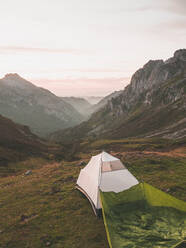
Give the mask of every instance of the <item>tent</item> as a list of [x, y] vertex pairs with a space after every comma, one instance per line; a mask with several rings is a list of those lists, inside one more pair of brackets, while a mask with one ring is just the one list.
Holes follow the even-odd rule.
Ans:
[[129, 189], [119, 193], [109, 192], [101, 192], [102, 209], [107, 236], [110, 248], [135, 248], [139, 247], [148, 248], [182, 248], [186, 247], [186, 202], [180, 200], [146, 183], [140, 183]]
[[83, 192], [89, 200], [94, 210], [95, 214], [97, 214], [97, 210], [101, 209], [100, 190], [103, 192], [113, 192], [118, 193], [128, 189], [133, 186], [139, 183], [137, 179], [129, 172], [119, 159], [105, 152], [104, 152], [92, 157], [88, 164], [81, 170], [77, 181], [76, 188]]
[[157, 189], [146, 183], [139, 183], [137, 179], [127, 170], [120, 160], [103, 151], [102, 153], [95, 156], [93, 156], [85, 168], [81, 170], [80, 174], [77, 181], [77, 188], [84, 193], [89, 200], [96, 215], [98, 210], [102, 209], [103, 216], [108, 242], [110, 248], [133, 248], [137, 247], [150, 248], [161, 248], [165, 247], [170, 248], [179, 248], [186, 247], [185, 235], [186, 233], [186, 203], [177, 199], [170, 195]]

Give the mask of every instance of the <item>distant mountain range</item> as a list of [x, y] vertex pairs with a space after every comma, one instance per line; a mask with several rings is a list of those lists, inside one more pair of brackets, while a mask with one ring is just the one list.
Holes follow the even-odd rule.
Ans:
[[[74, 126], [86, 120], [90, 117], [92, 113], [97, 111], [101, 108], [113, 97], [119, 93], [115, 92], [113, 93], [103, 99], [101, 97], [90, 97], [90, 102], [95, 102], [98, 104], [92, 104], [87, 100], [83, 98], [73, 97], [59, 97], [47, 90], [36, 86], [30, 82], [24, 79], [14, 72], [14, 74], [7, 74], [4, 78], [0, 79], [0, 113], [5, 117], [9, 118], [17, 123], [29, 126], [32, 132], [42, 137], [47, 137], [51, 133], [63, 129]], [[102, 99], [100, 102], [97, 101]]]
[[111, 100], [113, 98], [114, 98], [120, 95], [123, 91], [121, 89], [120, 91], [116, 91], [110, 94], [103, 98], [97, 103], [92, 106], [90, 112], [91, 110], [91, 113], [97, 112], [99, 110], [105, 106], [106, 106], [106, 105], [110, 99]]
[[108, 102], [108, 101], [117, 96], [122, 92], [122, 90], [120, 91], [116, 91], [103, 98], [102, 97], [100, 101], [97, 102], [97, 100], [101, 98], [100, 97], [90, 97], [96, 99], [96, 101], [92, 101], [97, 103], [93, 104], [90, 104], [89, 101], [83, 98], [73, 97], [61, 97], [61, 99], [65, 101], [74, 107], [80, 114], [84, 116], [85, 119], [83, 120], [89, 119], [91, 115], [95, 112], [96, 112], [105, 106]]
[[85, 97], [82, 97], [85, 99], [91, 104], [93, 105], [98, 103], [98, 102], [104, 98], [105, 97], [99, 96], [89, 96]]
[[63, 100], [74, 107], [78, 112], [86, 118], [88, 118], [90, 115], [91, 114], [93, 105], [89, 103], [86, 99], [82, 98], [74, 97], [61, 97], [62, 101]]
[[175, 52], [173, 57], [165, 61], [161, 60], [151, 60], [135, 73], [132, 77], [130, 84], [121, 92], [116, 97], [109, 99], [105, 106], [91, 116], [89, 120], [73, 128], [70, 128], [63, 131], [59, 131], [50, 136], [52, 139], [60, 141], [68, 141], [84, 139], [116, 138], [135, 137], [153, 137], [176, 138], [186, 137], [186, 49], [180, 49]]
[[84, 118], [74, 107], [59, 97], [47, 90], [36, 86], [30, 82], [22, 78], [17, 74], [7, 74], [4, 78], [0, 79], [0, 114], [6, 117], [11, 119], [16, 122], [24, 125], [28, 125], [34, 133], [41, 136], [45, 136], [54, 131], [76, 125], [81, 122]]

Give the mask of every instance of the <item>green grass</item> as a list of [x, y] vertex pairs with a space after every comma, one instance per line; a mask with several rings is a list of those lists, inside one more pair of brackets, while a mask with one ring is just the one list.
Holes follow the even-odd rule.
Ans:
[[186, 200], [185, 188], [186, 168], [186, 158], [176, 158], [163, 156], [149, 155], [144, 156], [144, 155], [139, 156], [135, 156], [135, 154], [132, 154], [131, 157], [125, 158], [123, 160], [124, 163], [128, 168], [140, 181], [144, 181], [170, 194], [183, 200]]
[[85, 150], [89, 150], [91, 151], [94, 149], [106, 150], [119, 151], [141, 151], [146, 150], [153, 151], [158, 150], [156, 151], [167, 150], [174, 148], [178, 146], [179, 148], [181, 141], [182, 143], [186, 142], [184, 140], [180, 140], [176, 141], [172, 140], [157, 138], [150, 138], [152, 139], [142, 138], [135, 139], [129, 138], [125, 138], [127, 139], [102, 139], [91, 142], [92, 141], [83, 142], [81, 145], [81, 149]]
[[28, 170], [29, 170], [33, 169], [38, 168], [50, 162], [46, 158], [36, 157], [31, 157], [27, 159], [22, 161], [16, 162], [11, 162], [7, 164], [1, 165], [0, 168], [0, 177], [6, 177], [6, 176], [18, 174], [23, 173]]
[[[45, 247], [60, 248], [108, 248], [105, 230], [102, 218], [96, 218], [87, 199], [78, 191], [74, 188], [77, 178], [82, 167], [78, 165], [80, 161], [68, 162], [64, 161], [57, 163], [52, 163], [41, 159], [37, 159], [9, 165], [8, 171], [12, 168], [16, 168], [16, 174], [11, 173], [9, 176], [0, 178], [0, 248], [41, 248]], [[122, 160], [127, 167], [140, 181], [144, 181], [182, 200], [186, 200], [185, 190], [186, 164], [186, 158], [182, 157], [173, 157], [163, 156], [153, 153], [146, 154], [139, 149], [138, 144], [145, 144], [147, 148], [151, 143], [154, 151], [167, 151], [165, 143], [167, 142], [150, 140], [146, 144], [144, 139], [138, 140], [114, 140], [100, 141], [88, 147], [86, 151], [77, 151], [74, 155], [87, 162], [90, 158], [92, 154], [96, 154], [104, 144], [108, 145], [108, 149], [119, 150], [121, 155]], [[24, 172], [28, 169], [32, 169], [32, 174], [25, 177]], [[128, 152], [123, 146], [135, 146], [135, 150], [130, 148]], [[180, 143], [176, 145], [184, 147], [184, 140]], [[164, 148], [153, 148], [161, 144]]]
[[[70, 164], [66, 163], [47, 166], [38, 170], [34, 170], [32, 175], [23, 177], [22, 175], [0, 179], [0, 219], [0, 247], [20, 248], [25, 247], [41, 248], [46, 247], [47, 243], [52, 247], [63, 247], [67, 248], [88, 247], [92, 248], [103, 247], [107, 247], [105, 232], [102, 220], [95, 217], [88, 201], [79, 191], [75, 190], [75, 181], [79, 172], [79, 168], [74, 164]], [[24, 216], [26, 216], [24, 221]]]

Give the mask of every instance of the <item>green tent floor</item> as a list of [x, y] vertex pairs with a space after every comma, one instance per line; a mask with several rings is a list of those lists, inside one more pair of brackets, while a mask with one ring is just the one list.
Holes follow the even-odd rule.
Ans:
[[173, 248], [180, 243], [179, 248], [186, 247], [183, 241], [186, 237], [186, 203], [171, 196], [145, 183], [141, 183], [127, 190], [119, 193], [109, 192], [100, 192], [101, 197], [103, 214], [105, 227], [110, 248]]

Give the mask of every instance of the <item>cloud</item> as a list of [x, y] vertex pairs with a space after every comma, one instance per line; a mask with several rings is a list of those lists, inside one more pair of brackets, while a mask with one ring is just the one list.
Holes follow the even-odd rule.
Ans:
[[131, 10], [138, 11], [149, 11], [158, 10], [170, 12], [174, 14], [184, 15], [185, 17], [186, 11], [186, 1], [184, 0], [163, 0], [165, 1], [159, 0], [154, 1], [153, 3], [149, 1], [148, 3], [141, 6], [140, 5], [136, 7], [132, 8], [131, 9]]
[[26, 53], [24, 52], [39, 53], [55, 53], [72, 54], [78, 54], [82, 53], [82, 50], [74, 49], [62, 49], [58, 48], [58, 49], [49, 48], [33, 47], [16, 46], [0, 46], [0, 52], [21, 52]]

